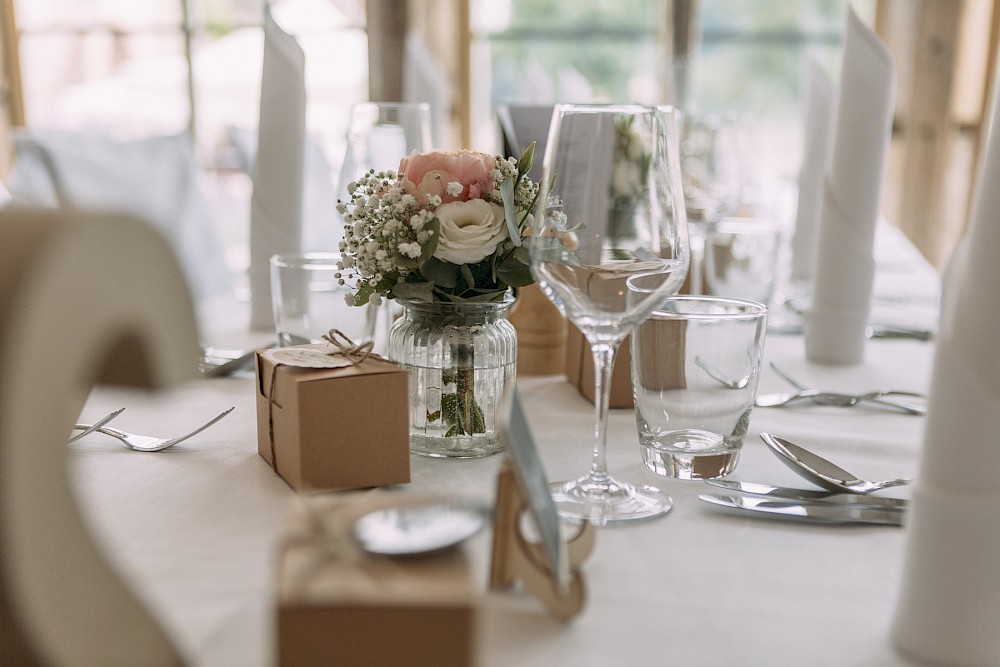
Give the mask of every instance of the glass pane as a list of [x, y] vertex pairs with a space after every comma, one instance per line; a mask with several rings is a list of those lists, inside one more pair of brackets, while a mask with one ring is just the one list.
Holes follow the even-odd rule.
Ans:
[[182, 38], [178, 35], [113, 35], [103, 31], [79, 35], [61, 33], [22, 35], [21, 52], [28, 126], [61, 129], [97, 128], [112, 129], [120, 136], [139, 136], [182, 131], [189, 120]]
[[181, 0], [15, 0], [16, 12], [19, 28], [29, 32], [46, 27], [71, 27], [111, 25], [124, 29], [158, 26], [179, 26], [182, 20]]

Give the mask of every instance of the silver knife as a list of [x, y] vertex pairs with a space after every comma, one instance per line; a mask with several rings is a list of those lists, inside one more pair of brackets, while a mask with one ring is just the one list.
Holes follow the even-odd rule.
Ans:
[[801, 489], [774, 486], [766, 484], [723, 479], [710, 479], [704, 481], [709, 484], [724, 489], [785, 500], [805, 501], [837, 505], [864, 506], [879, 508], [905, 508], [909, 503], [904, 499], [876, 496]]
[[715, 494], [700, 494], [698, 499], [725, 507], [791, 518], [827, 523], [863, 523], [898, 526], [902, 526], [906, 511], [898, 508], [877, 508], [846, 505], [842, 506], [826, 503], [798, 503], [779, 501], [756, 497]]

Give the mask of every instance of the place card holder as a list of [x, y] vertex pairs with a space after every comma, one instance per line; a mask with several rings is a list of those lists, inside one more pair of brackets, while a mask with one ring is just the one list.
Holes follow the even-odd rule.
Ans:
[[557, 574], [548, 566], [540, 545], [531, 542], [525, 538], [520, 529], [520, 518], [528, 508], [521, 486], [509, 461], [504, 461], [498, 476], [495, 510], [490, 580], [490, 590], [510, 590], [519, 580], [533, 594], [543, 602], [554, 615], [565, 620], [575, 617], [582, 611], [585, 601], [585, 587], [580, 567], [593, 550], [596, 532], [592, 524], [584, 522], [577, 534], [566, 542], [567, 558], [570, 570], [569, 586], [559, 587]]

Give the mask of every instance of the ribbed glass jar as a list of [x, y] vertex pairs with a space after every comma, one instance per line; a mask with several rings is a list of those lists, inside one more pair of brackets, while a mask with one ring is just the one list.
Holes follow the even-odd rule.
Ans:
[[389, 338], [389, 356], [409, 371], [410, 446], [413, 453], [437, 457], [483, 457], [499, 452], [503, 448], [498, 436], [505, 387], [515, 379], [517, 343], [515, 330], [507, 318], [515, 299], [508, 295], [503, 301], [482, 303], [432, 303], [402, 300], [403, 314], [392, 327]]

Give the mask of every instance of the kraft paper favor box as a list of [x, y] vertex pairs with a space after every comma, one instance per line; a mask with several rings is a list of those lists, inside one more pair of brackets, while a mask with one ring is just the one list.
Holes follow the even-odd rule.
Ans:
[[369, 358], [358, 365], [348, 364], [339, 368], [302, 368], [276, 363], [259, 351], [256, 356], [257, 386], [256, 390], [258, 452], [291, 487], [301, 492], [362, 488], [410, 482], [410, 471], [407, 372], [391, 362]]
[[[592, 404], [595, 400], [595, 370], [590, 346], [581, 331], [569, 323], [566, 347], [566, 374], [568, 381], [576, 387]], [[630, 338], [626, 338], [618, 349], [612, 374], [610, 397], [610, 408], [634, 408], [631, 380], [630, 359]]]
[[[568, 328], [566, 351], [566, 374], [569, 381], [591, 402], [595, 401], [594, 391], [595, 373], [591, 348], [580, 330], [571, 324]], [[624, 302], [627, 278], [632, 274], [616, 273], [612, 267], [577, 267], [576, 272], [581, 288], [599, 303], [612, 304], [619, 301]], [[610, 408], [634, 408], [631, 382], [629, 340], [625, 339], [619, 348], [613, 369], [610, 396]]]
[[[306, 667], [314, 665], [397, 665], [437, 667], [465, 667], [475, 663], [476, 598], [467, 560], [460, 547], [420, 557], [396, 558], [364, 554], [350, 534], [352, 520], [364, 514], [360, 508], [373, 506], [365, 502], [348, 508], [329, 505], [330, 496], [306, 498], [313, 508], [301, 507], [278, 559], [278, 605], [277, 632], [278, 664], [282, 667]], [[312, 512], [314, 516], [303, 521], [303, 512]], [[328, 510], [316, 505], [316, 500], [327, 504]]]

